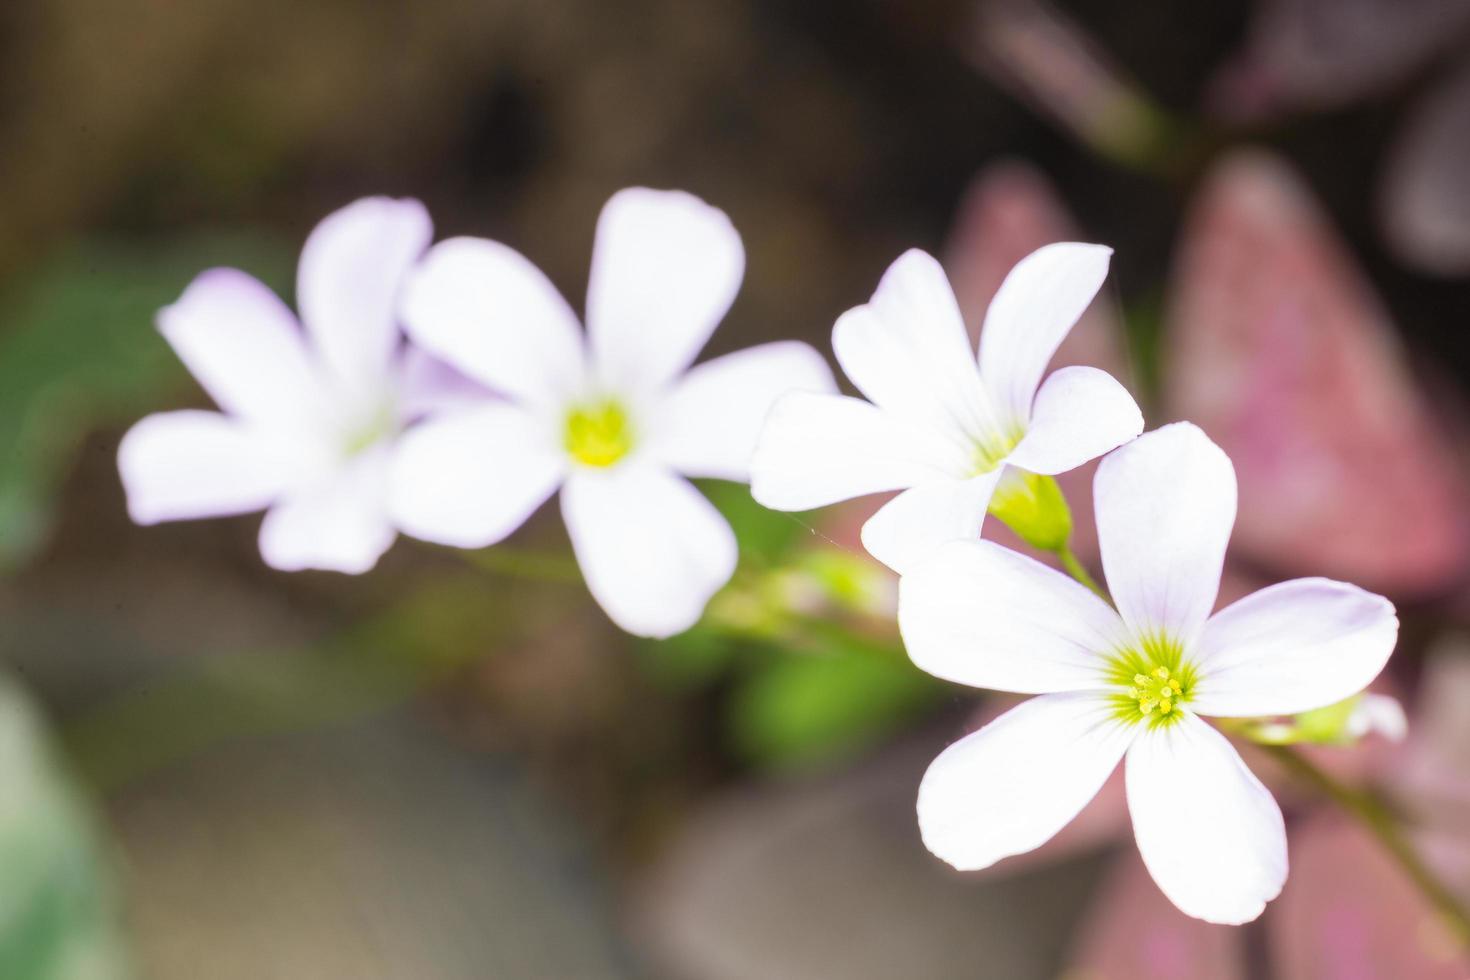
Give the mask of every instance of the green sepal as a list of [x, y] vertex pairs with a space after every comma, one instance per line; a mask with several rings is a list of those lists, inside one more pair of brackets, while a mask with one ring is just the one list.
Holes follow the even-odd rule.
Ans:
[[1304, 743], [1312, 744], [1339, 745], [1351, 743], [1358, 739], [1350, 727], [1350, 722], [1363, 694], [1357, 694], [1336, 703], [1284, 718], [1243, 719], [1236, 730], [1248, 739], [1264, 744], [1285, 745]]
[[989, 504], [989, 513], [999, 519], [1029, 545], [1043, 551], [1056, 552], [1067, 546], [1072, 530], [1072, 518], [1065, 496], [1054, 478], [1009, 468], [1001, 479]]

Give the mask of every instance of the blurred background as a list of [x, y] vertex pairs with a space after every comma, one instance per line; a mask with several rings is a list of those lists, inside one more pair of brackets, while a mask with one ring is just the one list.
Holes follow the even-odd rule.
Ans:
[[[1321, 574], [1354, 580], [1399, 602], [1406, 630], [1383, 687], [1407, 706], [1410, 737], [1319, 749], [1324, 764], [1388, 797], [1444, 875], [1470, 887], [1470, 414], [1470, 1], [1262, 0], [1252, 3], [780, 0], [191, 0], [9, 0], [0, 7], [0, 890], [0, 976], [8, 978], [596, 978], [1465, 977], [1465, 955], [1368, 841], [1259, 758], [1249, 758], [1288, 805], [1294, 876], [1263, 919], [1243, 929], [1210, 928], [1175, 913], [1141, 872], [1115, 784], [1054, 845], [981, 875], [957, 876], [922, 850], [912, 812], [917, 779], [937, 750], [1004, 706], [920, 675], [906, 663], [892, 624], [893, 581], [855, 543], [874, 501], [798, 518], [761, 511], [737, 485], [706, 486], [742, 535], [742, 570], [695, 631], [660, 645], [618, 634], [579, 584], [557, 515], [543, 512], [509, 542], [521, 560], [457, 556], [402, 540], [371, 575], [276, 574], [258, 559], [255, 517], [139, 528], [129, 524], [114, 461], [121, 432], [148, 411], [209, 404], [152, 328], [152, 315], [208, 265], [239, 265], [291, 297], [297, 250], [316, 220], [362, 194], [421, 197], [444, 235], [492, 236], [526, 253], [580, 306], [598, 208], [620, 186], [688, 188], [731, 214], [749, 253], [744, 288], [710, 353], [796, 336], [825, 350], [834, 317], [867, 298], [888, 262], [912, 245], [943, 256], [973, 329], [1005, 271], [1052, 239], [1098, 240], [1116, 248], [1113, 276], [1057, 361], [1096, 363], [1127, 379], [1153, 425], [1187, 415], [1232, 453], [1241, 477], [1241, 514], [1222, 602], [1285, 576]], [[1082, 553], [1093, 555], [1088, 470], [1068, 478]]]

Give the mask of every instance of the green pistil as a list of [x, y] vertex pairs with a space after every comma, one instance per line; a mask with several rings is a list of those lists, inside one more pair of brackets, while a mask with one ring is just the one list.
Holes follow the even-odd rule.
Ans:
[[584, 465], [601, 468], [611, 466], [628, 454], [633, 444], [633, 433], [628, 414], [617, 402], [609, 399], [577, 407], [567, 417], [564, 444], [569, 454]]
[[343, 447], [344, 454], [348, 457], [354, 457], [370, 448], [393, 433], [396, 425], [396, 411], [393, 405], [385, 404], [364, 424], [350, 432]]
[[1020, 441], [1024, 433], [1019, 430], [1015, 430], [1003, 436], [975, 442], [973, 450], [972, 461], [973, 469], [971, 476], [976, 476], [991, 472], [999, 466]]
[[1115, 653], [1110, 659], [1105, 680], [1118, 691], [1111, 697], [1118, 719], [1128, 723], [1146, 722], [1152, 729], [1172, 723], [1179, 717], [1179, 708], [1192, 699], [1198, 677], [1194, 664], [1184, 660], [1182, 646], [1159, 633], [1140, 640], [1135, 646]]

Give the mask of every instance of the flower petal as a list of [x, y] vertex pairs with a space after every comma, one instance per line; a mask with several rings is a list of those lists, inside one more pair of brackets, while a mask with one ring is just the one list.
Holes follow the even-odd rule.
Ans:
[[1052, 838], [1094, 797], [1126, 751], [1134, 732], [1113, 719], [1105, 699], [1090, 693], [1047, 694], [1027, 701], [941, 752], [925, 773], [918, 792], [917, 813], [922, 838], [929, 851], [960, 870], [980, 870], [1008, 856], [1032, 850]]
[[947, 480], [923, 484], [904, 491], [881, 507], [863, 526], [861, 536], [863, 545], [873, 556], [901, 575], [906, 574], [943, 544], [957, 540], [977, 540], [991, 497], [1002, 471], [998, 469], [968, 480]]
[[1335, 703], [1361, 691], [1380, 673], [1395, 646], [1399, 622], [1389, 600], [1346, 583], [1316, 578], [1289, 581], [1265, 588], [1232, 604], [1209, 619], [1200, 637], [1200, 678], [1191, 707], [1201, 714], [1240, 717], [1294, 714]]
[[454, 238], [435, 245], [409, 279], [402, 298], [401, 311], [407, 333], [426, 350], [489, 387], [523, 401], [557, 406], [583, 384], [584, 358], [581, 331], [574, 313], [548, 279], [525, 257], [502, 243], [476, 238]]
[[953, 448], [929, 432], [897, 419], [870, 403], [846, 396], [796, 392], [779, 397], [769, 412], [751, 460], [752, 496], [766, 507], [779, 510], [804, 510], [864, 495], [953, 478], [957, 468]]
[[1196, 425], [1177, 422], [1144, 435], [1106, 457], [1099, 466], [1094, 485], [1096, 521], [1106, 580], [1117, 608], [1136, 636], [1164, 630], [1180, 644], [1192, 641], [1211, 612], [1217, 596], [1224, 556], [1236, 512], [1236, 480], [1230, 460]]
[[698, 621], [708, 600], [731, 578], [737, 562], [737, 545], [732, 529], [711, 503], [684, 479], [654, 466], [629, 461], [606, 470], [580, 469], [568, 477], [562, 495], [562, 510], [577, 558], [592, 594], [614, 622], [631, 634], [662, 638], [686, 630]]
[[1022, 260], [1008, 273], [987, 310], [980, 338], [979, 364], [984, 383], [1006, 421], [1024, 423], [1031, 415], [1033, 399], [1046, 367], [1059, 345], [1090, 304], [1106, 278], [1112, 250], [1106, 246], [1067, 242], [1045, 245]]
[[293, 314], [270, 289], [249, 275], [235, 269], [219, 268], [199, 273], [176, 302], [158, 312], [157, 327], [198, 382], [224, 411], [238, 417], [266, 421], [288, 421], [296, 425], [324, 416], [327, 406], [322, 398], [321, 383]]
[[1225, 737], [1191, 713], [1184, 712], [1172, 724], [1145, 731], [1130, 747], [1126, 767], [1126, 786], [1135, 835], [1145, 865], [1166, 896], [1185, 914], [1219, 924], [1240, 924], [1255, 919], [1282, 888], [1288, 871], [1285, 831], [1281, 811], [1269, 792], [1247, 767]]
[[975, 687], [1021, 693], [1045, 693], [1103, 688], [1104, 653], [1115, 648], [1123, 630], [1116, 613], [1089, 590], [1054, 569], [988, 541], [947, 543], [901, 578], [898, 625], [910, 657], [917, 666], [934, 676]]
[[566, 458], [540, 420], [512, 403], [488, 401], [468, 409], [448, 413], [421, 423], [402, 436], [389, 473], [389, 510], [397, 527], [413, 537], [463, 548], [479, 548], [498, 542], [519, 527], [557, 488], [566, 471]]
[[1139, 435], [1144, 427], [1143, 416], [1131, 395], [1113, 376], [1092, 367], [1074, 366], [1059, 369], [1047, 378], [1037, 393], [1026, 434], [1007, 458], [1008, 463], [1038, 474], [1054, 475], [1068, 471], [1109, 452]]
[[477, 407], [493, 397], [491, 392], [456, 368], [412, 343], [404, 347], [397, 373], [398, 413], [400, 420], [408, 422], [449, 411], [454, 411]]
[[826, 362], [812, 347], [803, 343], [788, 341], [767, 344], [732, 353], [698, 365], [678, 381], [658, 413], [660, 428], [654, 437], [654, 451], [666, 464], [687, 475], [750, 482], [750, 462], [761, 428], [776, 398], [789, 391], [835, 393], [835, 384]]
[[1002, 438], [997, 416], [983, 387], [956, 299], [941, 265], [931, 256], [917, 249], [903, 253], [886, 271], [869, 303], [846, 312], [833, 328], [833, 350], [847, 377], [874, 403], [901, 418], [938, 431], [968, 451], [977, 438]]
[[246, 425], [215, 412], [189, 410], [151, 415], [136, 423], [121, 440], [117, 461], [132, 521], [141, 524], [238, 514], [259, 510], [270, 504], [292, 481], [291, 459], [272, 440]]
[[298, 271], [298, 300], [302, 320], [325, 368], [344, 386], [361, 394], [376, 394], [380, 390], [399, 340], [396, 304], [408, 270], [430, 244], [433, 226], [425, 207], [415, 199], [363, 198], [329, 215], [316, 226], [303, 248]]
[[267, 514], [261, 526], [259, 540], [262, 556], [268, 565], [282, 571], [313, 569], [359, 574], [369, 571], [397, 536], [386, 509], [387, 472], [391, 450], [386, 444], [369, 448], [355, 457], [339, 472], [277, 502]]
[[614, 193], [599, 216], [588, 289], [587, 322], [593, 359], [604, 382], [629, 392], [652, 391], [671, 381], [694, 360], [735, 298], [744, 272], [744, 250], [739, 236], [725, 213], [684, 192], [631, 188]]

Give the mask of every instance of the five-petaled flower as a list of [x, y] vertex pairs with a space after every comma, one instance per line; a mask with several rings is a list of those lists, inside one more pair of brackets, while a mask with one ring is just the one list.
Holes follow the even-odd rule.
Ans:
[[1143, 436], [1102, 460], [1093, 486], [1102, 562], [1117, 610], [1063, 574], [991, 542], [954, 542], [938, 550], [900, 582], [900, 628], [912, 660], [932, 675], [976, 687], [1038, 695], [948, 748], [932, 763], [919, 789], [918, 814], [923, 839], [932, 852], [960, 869], [978, 869], [1043, 844], [1076, 815], [1126, 754], [1126, 791], [1138, 845], [1148, 870], [1166, 895], [1185, 913], [1220, 924], [1250, 921], [1279, 893], [1288, 870], [1281, 810], [1225, 738], [1199, 716], [1246, 717], [1294, 714], [1337, 702], [1363, 689], [1381, 671], [1396, 642], [1398, 622], [1389, 601], [1351, 585], [1318, 578], [1292, 580], [1261, 590], [1211, 615], [1236, 510], [1236, 481], [1230, 460], [1195, 426], [1179, 422]]
[[977, 361], [947, 278], [936, 259], [916, 249], [903, 254], [885, 273], [871, 301], [844, 314], [833, 327], [832, 344], [839, 364], [868, 401], [832, 394], [793, 393], [777, 402], [760, 437], [751, 468], [755, 499], [776, 510], [803, 510], [881, 491], [905, 490], [877, 511], [861, 530], [865, 547], [900, 574], [947, 540], [977, 538], [993, 493], [1008, 467], [1047, 476], [1070, 470], [1119, 446], [1141, 433], [1144, 423], [1135, 401], [1113, 377], [1093, 367], [1063, 367], [1041, 383], [1048, 362], [1102, 285], [1112, 251], [1100, 245], [1061, 243], [1045, 246], [1022, 260], [1007, 276], [986, 313]]
[[241, 271], [223, 268], [201, 272], [174, 304], [159, 312], [158, 329], [222, 411], [185, 410], [152, 415], [138, 422], [122, 439], [118, 462], [132, 518], [140, 524], [247, 513], [269, 507], [258, 537], [265, 562], [280, 570], [321, 569], [360, 574], [371, 568], [396, 537], [386, 507], [388, 467], [401, 429], [455, 390], [453, 373], [402, 343], [394, 309], [404, 275], [427, 247], [433, 230], [427, 213], [417, 201], [369, 197], [325, 217], [308, 238], [300, 258], [297, 290], [302, 324], [269, 288]]
[[392, 472], [391, 509], [400, 527], [417, 537], [462, 548], [497, 543], [522, 524], [558, 487], [571, 543], [592, 594], [617, 624], [631, 633], [661, 637], [688, 629], [736, 568], [737, 545], [728, 523], [684, 476], [745, 480], [757, 431], [774, 398], [789, 390], [832, 391], [832, 374], [819, 354], [806, 344], [777, 341], [689, 367], [731, 304], [742, 280], [745, 252], [726, 214], [685, 193], [632, 188], [613, 195], [599, 218], [588, 285], [586, 341], [574, 313], [545, 276], [523, 256], [501, 243], [473, 238], [450, 239], [432, 248], [404, 292], [405, 329], [416, 342], [504, 397], [428, 420], [407, 435]]

